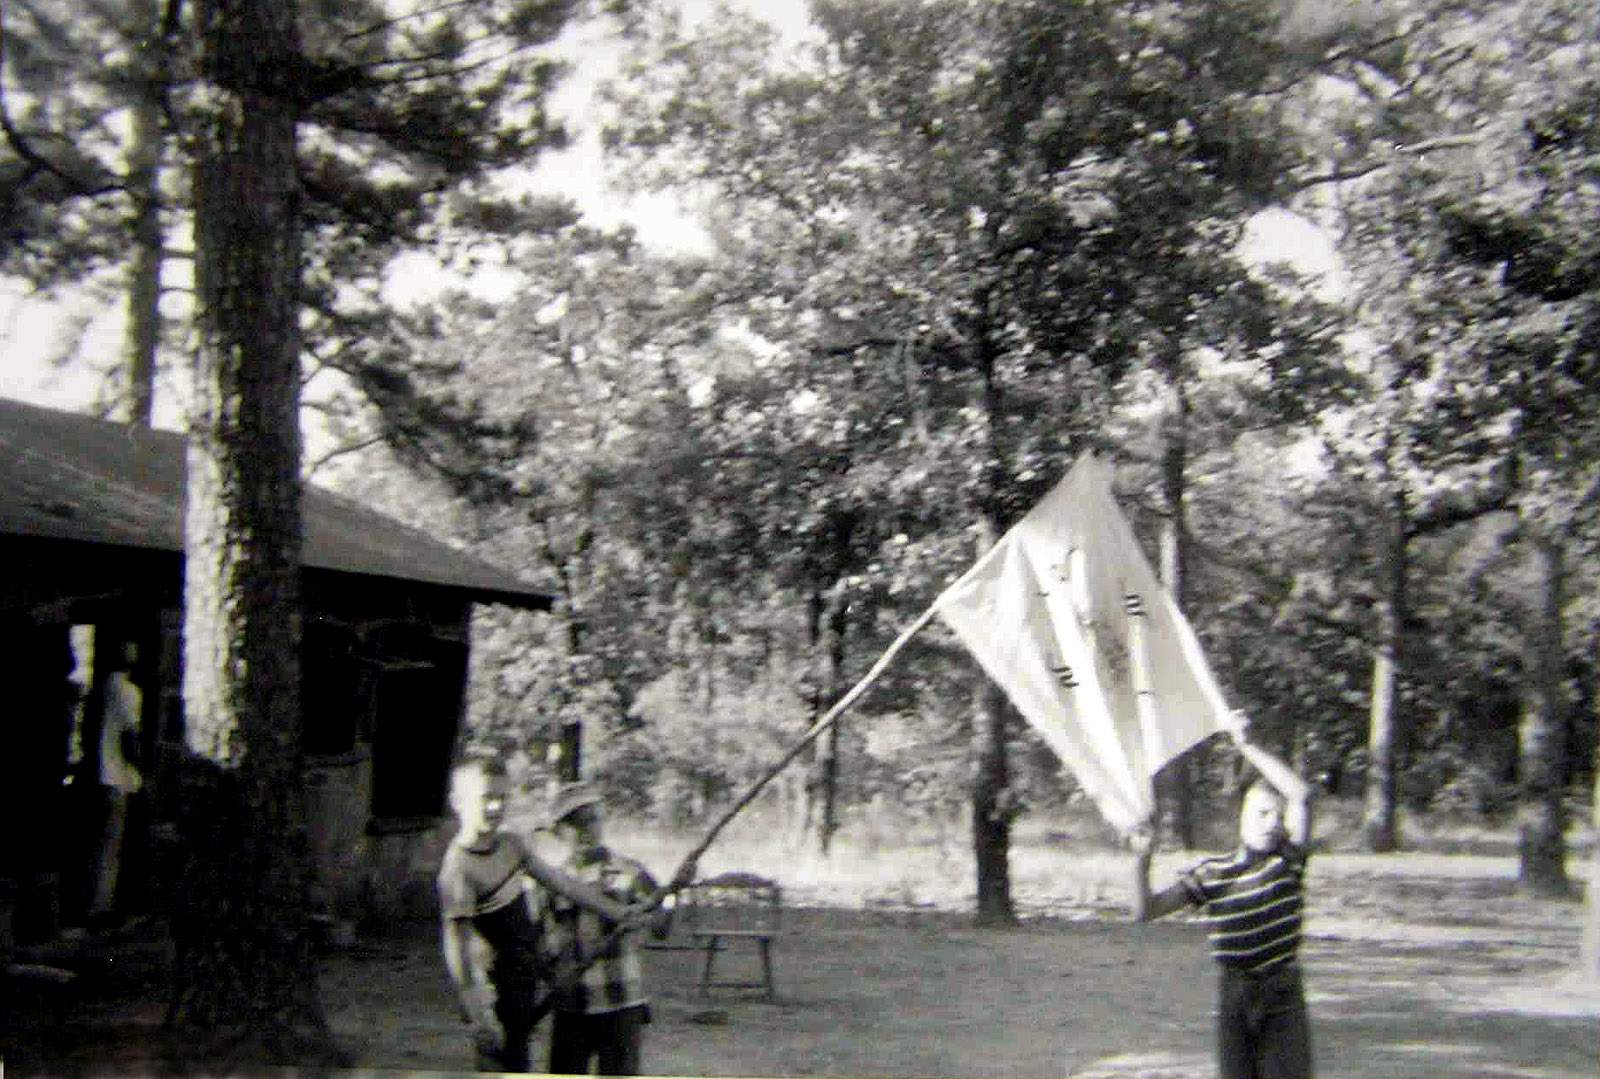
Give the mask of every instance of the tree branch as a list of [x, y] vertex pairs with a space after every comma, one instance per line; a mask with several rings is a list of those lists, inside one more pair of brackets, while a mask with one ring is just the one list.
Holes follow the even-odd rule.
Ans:
[[413, 11], [377, 22], [361, 29], [347, 33], [342, 40], [348, 42], [381, 33], [405, 22], [441, 14], [450, 11], [478, 5], [482, 0], [454, 0], [428, 9]]
[[1442, 136], [1410, 144], [1395, 146], [1387, 158], [1339, 168], [1323, 174], [1318, 174], [1303, 178], [1294, 184], [1291, 189], [1296, 195], [1317, 186], [1357, 179], [1398, 164], [1402, 157], [1421, 157], [1434, 151], [1480, 145], [1486, 137], [1482, 132], [1465, 135]]
[[[40, 172], [48, 173], [64, 183], [74, 195], [91, 198], [126, 189], [122, 182], [108, 182], [95, 186], [70, 173], [34, 149], [29, 139], [13, 122], [4, 90], [3, 69], [0, 69], [0, 128], [10, 146], [30, 168], [23, 178], [23, 184]], [[0, 5], [0, 41], [4, 40], [3, 5]], [[0, 48], [0, 65], [3, 65], [4, 50]]]
[[309, 481], [319, 469], [338, 458], [384, 443], [385, 439], [380, 434], [365, 439], [337, 446], [325, 452], [314, 460], [305, 470], [304, 477]]
[[[464, 76], [510, 60], [518, 55], [542, 47], [537, 43], [525, 43], [510, 47], [503, 51], [469, 63], [450, 62], [435, 70], [427, 66], [438, 61], [451, 61], [451, 54], [445, 52], [390, 57], [364, 64], [341, 64], [325, 62], [314, 65], [316, 73], [302, 99], [308, 104], [341, 94], [358, 87], [378, 88], [398, 86], [441, 79], [459, 80]], [[373, 73], [380, 68], [424, 67], [422, 71], [381, 78]]]

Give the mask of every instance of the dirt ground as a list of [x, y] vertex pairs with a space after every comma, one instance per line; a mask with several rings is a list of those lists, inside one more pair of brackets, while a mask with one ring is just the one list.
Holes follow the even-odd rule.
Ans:
[[[978, 930], [967, 915], [926, 911], [796, 909], [788, 913], [776, 960], [777, 1001], [733, 989], [697, 995], [698, 955], [687, 951], [646, 952], [656, 1018], [646, 1035], [646, 1066], [650, 1073], [692, 1076], [1070, 1076], [1103, 1079], [1173, 1079], [1210, 1076], [1213, 978], [1200, 925], [1181, 922], [1130, 926], [1109, 903], [1027, 920], [1014, 930]], [[1507, 879], [1411, 873], [1387, 877], [1335, 863], [1314, 880], [1304, 957], [1319, 1076], [1371, 1079], [1593, 1078], [1600, 1070], [1600, 992], [1563, 978], [1579, 947], [1577, 906], [1516, 898]], [[432, 927], [417, 924], [328, 956], [321, 987], [331, 1024], [356, 1058], [355, 1075], [443, 1074], [470, 1068], [467, 1038], [455, 1014]], [[161, 1004], [149, 982], [160, 974], [160, 945], [130, 945], [106, 967], [95, 988], [54, 1016], [36, 1003], [30, 1044], [12, 1046], [4, 1075], [159, 1074]]]

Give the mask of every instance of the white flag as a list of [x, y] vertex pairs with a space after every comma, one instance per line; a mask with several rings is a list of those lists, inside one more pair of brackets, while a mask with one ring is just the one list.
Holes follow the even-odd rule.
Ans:
[[[935, 602], [935, 608], [1025, 718], [1070, 769], [1107, 819], [1124, 830], [1147, 818], [1154, 808], [1152, 777], [1168, 761], [1224, 726], [1229, 711], [1190, 626], [1153, 572], [1111, 494], [1109, 468], [1091, 455], [1080, 459], [1047, 496]], [[1145, 615], [1129, 615], [1129, 597], [1136, 597]], [[1146, 662], [1136, 669], [1133, 650], [1142, 648]]]

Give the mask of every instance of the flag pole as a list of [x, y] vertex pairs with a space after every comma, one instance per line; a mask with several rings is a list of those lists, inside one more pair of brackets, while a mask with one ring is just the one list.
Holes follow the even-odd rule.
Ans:
[[689, 884], [699, 858], [706, 852], [723, 829], [759, 795], [761, 791], [870, 688], [881, 675], [895, 655], [932, 619], [944, 594], [939, 597], [913, 622], [905, 628], [861, 679], [817, 720], [791, 748], [762, 774], [716, 821], [702, 839], [681, 861], [674, 875], [624, 921], [612, 925], [595, 948], [581, 955], [576, 962], [556, 974], [548, 991], [536, 1001], [533, 1011], [536, 1022], [551, 1010], [562, 992], [576, 985], [584, 970], [591, 966], [628, 932], [646, 923], [668, 897]]
[[917, 619], [904, 629], [860, 680], [817, 720], [791, 748], [762, 774], [717, 820], [703, 838], [683, 859], [674, 879], [691, 872], [695, 863], [709, 848], [723, 829], [760, 794], [762, 790], [828, 728], [875, 683], [894, 657], [933, 617], [939, 605], [936, 599]]
[[1146, 613], [1142, 598], [1135, 592], [1124, 596], [1125, 610], [1128, 616], [1127, 628], [1132, 682], [1145, 757], [1144, 768], [1147, 774], [1143, 779], [1151, 785], [1153, 802], [1154, 775], [1150, 772], [1151, 764], [1159, 755], [1154, 741], [1160, 718], [1156, 699], [1151, 682], [1145, 629]]

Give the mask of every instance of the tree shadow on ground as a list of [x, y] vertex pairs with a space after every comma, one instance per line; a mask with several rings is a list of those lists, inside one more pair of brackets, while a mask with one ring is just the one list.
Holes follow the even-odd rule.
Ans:
[[[1214, 980], [1201, 925], [1187, 923], [1136, 925], [1100, 918], [1031, 921], [1014, 930], [979, 930], [962, 914], [800, 910], [791, 912], [776, 955], [777, 1001], [734, 989], [699, 995], [700, 956], [692, 951], [651, 951], [645, 956], [655, 1015], [644, 1045], [650, 1073], [689, 1076], [1073, 1076], [1082, 1079], [1198, 1079], [1210, 1076]], [[1591, 1078], [1595, 1073], [1594, 1011], [1542, 993], [1577, 948], [1576, 920], [1508, 909], [1501, 924], [1423, 932], [1409, 943], [1402, 925], [1373, 923], [1365, 936], [1329, 914], [1323, 936], [1314, 917], [1304, 956], [1319, 1075], [1326, 1079]], [[440, 961], [435, 926], [409, 925], [365, 936], [359, 945], [325, 956], [321, 985], [331, 1027], [356, 1060], [354, 1074], [437, 1074], [470, 1070], [470, 1046]], [[84, 999], [32, 1056], [9, 1057], [7, 1075], [160, 1073], [160, 956], [149, 951], [144, 979], [125, 968]], [[741, 956], [719, 959], [736, 975]]]

